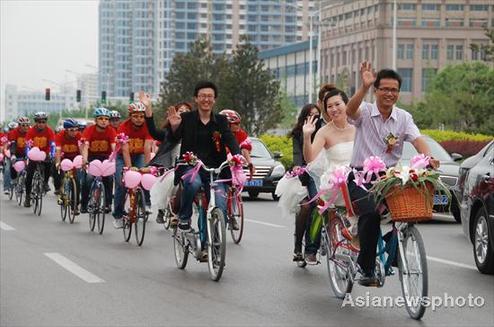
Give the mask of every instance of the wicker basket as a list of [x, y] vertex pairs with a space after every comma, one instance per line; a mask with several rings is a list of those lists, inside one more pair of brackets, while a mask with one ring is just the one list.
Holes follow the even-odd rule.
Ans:
[[426, 221], [432, 219], [432, 208], [434, 189], [432, 185], [428, 183], [427, 188], [423, 186], [418, 188], [418, 190], [412, 186], [400, 187], [394, 187], [388, 195], [386, 195], [386, 202], [390, 212], [393, 221], [410, 222]]

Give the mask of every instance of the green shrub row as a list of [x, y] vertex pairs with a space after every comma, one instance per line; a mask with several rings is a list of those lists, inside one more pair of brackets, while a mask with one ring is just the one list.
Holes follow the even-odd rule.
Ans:
[[421, 133], [429, 136], [438, 142], [451, 141], [476, 141], [481, 142], [493, 140], [493, 136], [486, 135], [482, 134], [471, 134], [463, 132], [449, 131], [433, 130], [427, 129], [423, 129], [425, 130], [421, 130]]
[[291, 167], [293, 162], [292, 139], [287, 136], [281, 136], [266, 134], [264, 134], [259, 137], [266, 145], [271, 152], [279, 152], [283, 155], [280, 161], [286, 167]]

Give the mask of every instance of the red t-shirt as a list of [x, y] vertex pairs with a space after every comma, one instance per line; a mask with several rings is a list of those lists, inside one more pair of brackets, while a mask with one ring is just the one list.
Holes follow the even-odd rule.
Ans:
[[248, 136], [247, 132], [242, 129], [240, 129], [236, 132], [233, 132], [234, 135], [241, 149], [245, 149], [249, 151], [253, 150], [252, 149], [252, 146], [249, 144], [242, 144], [248, 137]]
[[70, 138], [65, 134], [66, 130], [63, 130], [57, 134], [55, 138], [56, 147], [60, 147], [64, 158], [73, 160], [76, 156], [80, 154], [79, 147], [79, 142], [81, 138], [81, 134], [78, 132], [76, 133], [74, 138]]
[[152, 136], [150, 135], [146, 124], [145, 123], [136, 130], [129, 118], [120, 125], [117, 132], [118, 134], [123, 133], [128, 136], [128, 143], [130, 155], [144, 154], [144, 144], [146, 140], [153, 140]]
[[33, 143], [32, 147], [38, 147], [42, 151], [46, 152], [48, 154], [50, 150], [50, 143], [54, 141], [55, 137], [53, 130], [49, 127], [47, 127], [41, 131], [35, 127], [31, 127], [28, 131], [26, 135], [26, 141], [31, 140]]
[[27, 133], [22, 134], [18, 128], [15, 129], [9, 132], [8, 137], [9, 141], [17, 143], [16, 144], [16, 151], [15, 155], [18, 157], [24, 157], [25, 155], [25, 147], [26, 143], [25, 142]]
[[109, 126], [102, 132], [96, 131], [96, 125], [91, 125], [84, 130], [81, 140], [85, 142], [89, 142], [88, 155], [89, 157], [94, 156], [109, 156], [112, 151], [111, 145], [115, 143], [116, 133], [113, 128]]

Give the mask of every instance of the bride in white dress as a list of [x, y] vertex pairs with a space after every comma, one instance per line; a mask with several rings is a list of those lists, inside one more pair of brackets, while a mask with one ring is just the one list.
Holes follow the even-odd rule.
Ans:
[[[335, 88], [329, 91], [326, 95], [323, 102], [324, 108], [322, 111], [323, 116], [328, 123], [318, 130], [312, 144], [309, 138], [304, 138], [303, 152], [305, 160], [308, 162], [307, 169], [312, 177], [314, 178], [319, 189], [327, 188], [331, 173], [343, 166], [349, 166], [353, 150], [353, 146], [355, 135], [355, 127], [347, 122], [346, 105], [348, 102], [348, 98], [344, 92]], [[315, 121], [310, 117], [303, 126], [303, 130], [304, 136], [309, 135], [315, 130]], [[338, 199], [336, 205], [342, 204], [341, 199]]]

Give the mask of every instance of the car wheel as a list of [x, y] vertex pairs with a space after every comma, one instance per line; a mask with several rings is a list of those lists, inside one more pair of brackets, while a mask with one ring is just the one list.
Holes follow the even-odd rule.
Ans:
[[451, 202], [451, 213], [457, 223], [461, 223], [461, 216], [458, 201], [453, 195]]
[[279, 200], [279, 196], [276, 195], [275, 192], [272, 192], [272, 197], [274, 201], [278, 201]]
[[259, 193], [258, 191], [248, 191], [249, 197], [251, 199], [256, 199], [258, 197]]
[[478, 269], [481, 273], [488, 274], [494, 274], [494, 254], [490, 243], [492, 235], [489, 235], [489, 230], [487, 218], [487, 213], [484, 208], [480, 208], [476, 215], [474, 222], [473, 241], [473, 246], [474, 258]]

